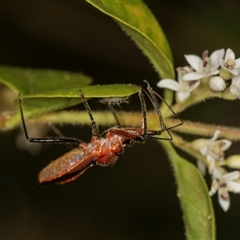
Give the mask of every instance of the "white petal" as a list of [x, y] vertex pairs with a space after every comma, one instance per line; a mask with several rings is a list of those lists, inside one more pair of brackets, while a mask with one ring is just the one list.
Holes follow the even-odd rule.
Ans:
[[239, 70], [235, 69], [230, 70], [229, 68], [228, 71], [232, 74], [236, 76], [239, 74]]
[[228, 182], [227, 185], [228, 191], [235, 193], [239, 193], [240, 191], [240, 184], [236, 182], [235, 182], [231, 181], [233, 182]]
[[225, 142], [224, 143], [223, 147], [222, 145], [222, 150], [225, 151], [231, 146], [232, 143], [233, 142], [227, 139], [223, 139], [219, 141]]
[[234, 95], [238, 97], [240, 100], [240, 89], [236, 88], [236, 86], [231, 85], [230, 88], [230, 92]]
[[203, 156], [206, 156], [209, 148], [208, 144], [202, 147], [201, 146], [199, 150], [200, 152]]
[[214, 70], [216, 71], [211, 71], [207, 74], [203, 75], [206, 77], [215, 75], [219, 73], [219, 70]]
[[224, 67], [225, 62], [221, 57], [219, 60], [219, 63], [222, 68], [226, 69], [225, 65]]
[[198, 72], [202, 72], [202, 67], [203, 61], [199, 56], [193, 55], [185, 55], [185, 57], [187, 61], [192, 68]]
[[218, 185], [219, 187], [218, 182], [218, 181], [214, 179], [212, 182], [211, 188], [209, 192], [209, 195], [212, 196], [215, 194], [218, 189]]
[[229, 48], [228, 48], [226, 52], [225, 59], [226, 62], [228, 59], [232, 59], [235, 60], [235, 55], [233, 51]]
[[230, 205], [230, 200], [228, 192], [222, 191], [221, 188], [219, 188], [218, 193], [218, 200], [220, 205], [225, 212], [229, 209]]
[[210, 56], [211, 72], [215, 70], [219, 67], [219, 59], [222, 59], [224, 55], [224, 49], [221, 49], [214, 51]]
[[204, 177], [206, 174], [206, 165], [202, 162], [203, 161], [197, 160], [197, 166], [199, 170], [202, 174]]
[[190, 96], [190, 92], [177, 92], [176, 96], [177, 94], [177, 100], [180, 102], [184, 101], [184, 100]]
[[216, 167], [212, 173], [212, 176], [216, 179], [222, 179], [222, 174]]
[[240, 172], [238, 171], [234, 171], [223, 175], [223, 178], [225, 182], [229, 182], [230, 181], [239, 179], [240, 176]]
[[230, 87], [230, 91], [233, 95], [237, 96], [240, 100], [240, 88], [239, 90], [236, 86], [232, 85]]
[[184, 66], [183, 68], [185, 71], [189, 73], [189, 72], [193, 71], [191, 67], [187, 66]]
[[240, 75], [237, 76], [232, 78], [232, 85], [238, 86], [239, 88], [240, 84]]
[[214, 133], [213, 137], [209, 140], [212, 142], [213, 142], [217, 140], [221, 132], [219, 131], [221, 130], [216, 130]]
[[189, 81], [198, 80], [204, 77], [204, 75], [200, 73], [196, 72], [192, 72], [185, 74], [182, 79], [186, 81]]
[[240, 58], [239, 58], [235, 60], [235, 69], [239, 69], [240, 67]]
[[[212, 174], [213, 175], [216, 170], [216, 165], [215, 167], [216, 159], [215, 158], [208, 154], [206, 157], [208, 164], [208, 170], [209, 174]], [[216, 175], [215, 178], [217, 178]]]
[[180, 87], [179, 83], [174, 80], [170, 79], [164, 79], [160, 81], [157, 84], [158, 87], [162, 88], [166, 88], [170, 89], [174, 91], [178, 91]]
[[189, 92], [191, 92], [196, 88], [199, 86], [200, 82], [201, 81], [196, 81], [192, 83], [191, 84], [189, 87]]

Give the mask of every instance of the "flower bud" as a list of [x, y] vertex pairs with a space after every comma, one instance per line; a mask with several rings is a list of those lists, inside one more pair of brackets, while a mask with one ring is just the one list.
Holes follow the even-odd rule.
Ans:
[[190, 146], [195, 150], [200, 152], [200, 149], [204, 146], [206, 145], [209, 140], [210, 139], [206, 139], [202, 138], [203, 139], [197, 139], [191, 142]]
[[226, 69], [220, 68], [219, 72], [219, 76], [221, 77], [226, 81], [231, 79], [233, 75], [228, 71], [224, 70]]
[[228, 157], [225, 161], [221, 162], [220, 166], [221, 165], [224, 165], [228, 167], [236, 169], [240, 169], [240, 155], [232, 155]]
[[215, 76], [211, 78], [209, 82], [209, 85], [210, 89], [217, 92], [225, 90], [226, 86], [225, 82], [222, 78], [218, 76]]

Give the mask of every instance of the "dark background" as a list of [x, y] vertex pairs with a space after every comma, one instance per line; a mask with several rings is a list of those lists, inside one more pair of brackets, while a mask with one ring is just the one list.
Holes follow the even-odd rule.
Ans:
[[[145, 145], [136, 145], [126, 151], [113, 168], [93, 168], [76, 181], [63, 186], [53, 185], [43, 188], [36, 188], [38, 172], [52, 160], [64, 153], [66, 149], [61, 146], [45, 146], [38, 156], [32, 156], [27, 152], [15, 148], [15, 138], [18, 130], [0, 133], [0, 239], [184, 239], [183, 221], [176, 193], [175, 182], [167, 159], [159, 144], [149, 140]], [[140, 83], [146, 78], [153, 86], [160, 80], [151, 65], [134, 44], [121, 30], [114, 21], [89, 5], [84, 1], [0, 1], [0, 64], [34, 68], [50, 68], [81, 72], [93, 77], [95, 83]], [[240, 5], [238, 1], [145, 1], [163, 27], [173, 52], [176, 67], [186, 65], [184, 54], [200, 54], [206, 49], [213, 51], [220, 48], [232, 48], [238, 58], [240, 54]], [[239, 126], [239, 101], [227, 102], [220, 100], [212, 100], [190, 109], [183, 114], [184, 118], [212, 123]], [[231, 194], [231, 206], [227, 214], [223, 212], [214, 196], [214, 207], [216, 211], [218, 239], [238, 239], [240, 232], [239, 214], [240, 210], [240, 196]], [[78, 127], [74, 132], [79, 132], [79, 137], [87, 140], [90, 136], [90, 129]], [[235, 144], [227, 154], [237, 153], [238, 144]]]

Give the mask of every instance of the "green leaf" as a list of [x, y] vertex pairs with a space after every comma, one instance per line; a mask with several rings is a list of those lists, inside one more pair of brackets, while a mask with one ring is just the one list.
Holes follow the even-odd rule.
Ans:
[[175, 151], [173, 147], [169, 141], [161, 141], [167, 152], [169, 158], [172, 164], [176, 180], [177, 180], [178, 194], [181, 204], [183, 212], [183, 218], [185, 223], [186, 233], [187, 239], [215, 239], [215, 220], [213, 208], [211, 199], [208, 193], [208, 190], [205, 182], [201, 174], [195, 166], [179, 156]]
[[[79, 104], [81, 100], [79, 93], [80, 89], [82, 90], [86, 98], [93, 97], [126, 97], [139, 91], [139, 86], [130, 84], [119, 84], [96, 86], [85, 86], [91, 83], [91, 78], [79, 73], [73, 73], [65, 71], [31, 69], [15, 67], [0, 66], [0, 81], [11, 89], [17, 94], [20, 93], [23, 100], [24, 116], [27, 118], [43, 113], [61, 109]], [[16, 106], [16, 114], [8, 113], [9, 112], [0, 115], [0, 129], [3, 130], [10, 129], [16, 126], [20, 123], [20, 117], [17, 104]]]
[[81, 88], [81, 90], [86, 98], [90, 98], [95, 97], [99, 98], [114, 97], [125, 97], [133, 94], [139, 92], [140, 88], [138, 85], [128, 84], [110, 84], [106, 85], [96, 85], [86, 86], [79, 88], [69, 88], [59, 89], [52, 91], [47, 91], [40, 93], [33, 94], [27, 95], [21, 95], [23, 99], [24, 98], [77, 98], [81, 100], [79, 92]]
[[[22, 68], [18, 67], [0, 66], [0, 82], [8, 86], [11, 90], [17, 94], [19, 93], [23, 95], [35, 94], [40, 92], [51, 91], [61, 88], [79, 87], [79, 89], [83, 86], [92, 82], [91, 78], [82, 74], [65, 71], [50, 70], [30, 69]], [[75, 105], [79, 103], [79, 99], [62, 98], [61, 100], [57, 99], [51, 100], [51, 102], [47, 99], [39, 99], [33, 103], [30, 101], [26, 101], [25, 103], [27, 107], [26, 115], [29, 116], [52, 110], [56, 110]], [[19, 118], [18, 114], [13, 115], [12, 112], [10, 115], [3, 113], [5, 114], [0, 115], [0, 129], [7, 129], [15, 127], [19, 122], [20, 118]], [[16, 106], [16, 112], [18, 109]]]
[[114, 19], [121, 27], [134, 41], [142, 50], [143, 52], [149, 59], [158, 73], [162, 78], [174, 78], [173, 62], [170, 48], [166, 38], [162, 30], [157, 21], [151, 12], [145, 4], [141, 0], [127, 1], [111, 0], [113, 1], [105, 0], [85, 0], [104, 13], [108, 15]]
[[65, 88], [81, 87], [91, 83], [92, 79], [85, 75], [78, 73], [74, 73], [66, 71], [53, 70], [47, 69], [43, 70], [37, 69], [29, 69], [17, 67], [0, 66], [0, 81], [11, 89], [16, 93], [20, 93], [24, 95], [31, 94]]
[[81, 103], [82, 100], [79, 93], [81, 89], [86, 98], [90, 98], [95, 97], [99, 98], [114, 97], [125, 97], [139, 92], [140, 87], [136, 85], [128, 84], [113, 84], [109, 85], [95, 85], [76, 88], [60, 89], [53, 91], [49, 91], [35, 94], [31, 95], [20, 95], [23, 100], [25, 116], [29, 117], [34, 115], [43, 113], [45, 112], [63, 108], [62, 103], [63, 98], [66, 107], [72, 106]]
[[[86, 98], [95, 97], [99, 98], [114, 97], [124, 97], [129, 96], [135, 93], [139, 92], [140, 87], [136, 85], [128, 84], [112, 84], [110, 85], [98, 85], [88, 86], [76, 88], [63, 89], [33, 94], [34, 95], [21, 95], [23, 106], [24, 114], [25, 118], [27, 118], [47, 112], [56, 110], [75, 105], [81, 103], [81, 98], [79, 94], [80, 88]], [[21, 123], [20, 122], [20, 115], [19, 111], [14, 115], [7, 118], [3, 115], [1, 119], [0, 115], [0, 129], [3, 130], [10, 129]]]

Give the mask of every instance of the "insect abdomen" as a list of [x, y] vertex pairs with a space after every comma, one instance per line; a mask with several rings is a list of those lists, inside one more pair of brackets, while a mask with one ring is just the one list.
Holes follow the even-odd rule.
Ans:
[[76, 148], [57, 159], [52, 162], [39, 173], [39, 181], [40, 183], [52, 181], [64, 175], [83, 169], [93, 161], [93, 159], [85, 156], [85, 152], [78, 148]]

